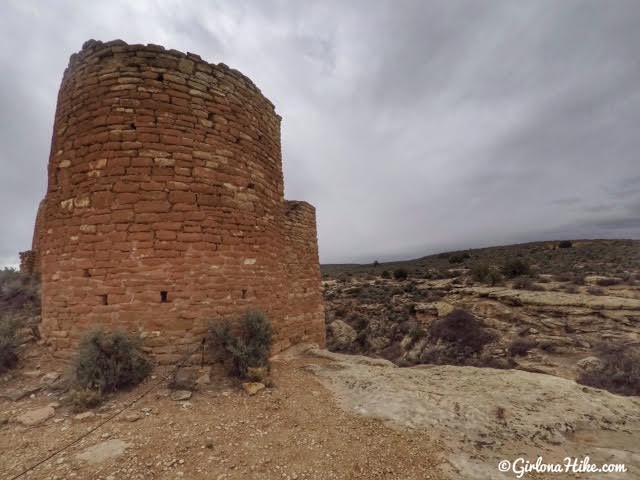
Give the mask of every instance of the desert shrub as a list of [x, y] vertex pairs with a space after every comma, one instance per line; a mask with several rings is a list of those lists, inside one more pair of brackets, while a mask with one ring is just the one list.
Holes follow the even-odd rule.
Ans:
[[484, 282], [489, 285], [494, 286], [499, 284], [503, 281], [503, 277], [502, 276], [497, 270], [493, 269], [491, 269], [485, 278]]
[[121, 331], [107, 333], [101, 329], [95, 329], [86, 334], [80, 342], [77, 354], [72, 365], [73, 384], [76, 389], [96, 391], [102, 393], [114, 391], [136, 385], [142, 381], [151, 372], [151, 364], [141, 350], [138, 339], [130, 336]]
[[458, 264], [463, 263], [466, 259], [470, 258], [470, 256], [467, 252], [463, 253], [453, 254], [448, 257], [448, 262], [451, 264]]
[[548, 340], [546, 341], [540, 342], [538, 345], [539, 348], [544, 351], [549, 353], [553, 353], [556, 351], [557, 345], [553, 342]]
[[617, 285], [621, 283], [621, 280], [616, 278], [601, 278], [596, 281], [597, 286], [610, 286]]
[[481, 282], [489, 285], [494, 286], [502, 282], [502, 276], [499, 272], [492, 268], [487, 264], [483, 263], [478, 263], [473, 266], [471, 270], [471, 275], [473, 280]]
[[408, 272], [406, 269], [402, 268], [397, 268], [399, 269], [395, 269], [393, 273], [393, 277], [397, 280], [404, 280], [408, 278]]
[[391, 278], [389, 271], [385, 270], [381, 272], [381, 276], [382, 278], [387, 279]]
[[575, 294], [579, 293], [579, 288], [575, 285], [567, 285], [564, 287], [564, 291], [567, 293]]
[[346, 274], [342, 273], [344, 274], [341, 274], [336, 278], [337, 282], [342, 283], [347, 283], [351, 281], [351, 279], [350, 275]]
[[344, 320], [356, 330], [360, 331], [366, 329], [369, 324], [369, 319], [357, 313], [353, 312]]
[[19, 322], [14, 317], [7, 315], [0, 316], [0, 373], [3, 373], [16, 365], [18, 360], [18, 347], [19, 345], [17, 333], [19, 326]]
[[271, 348], [273, 335], [271, 324], [265, 315], [259, 311], [247, 311], [243, 317], [240, 327], [240, 332], [237, 334], [232, 331], [230, 324], [226, 323], [221, 327], [211, 327], [209, 331], [209, 343], [213, 347], [226, 353], [227, 357], [221, 359], [228, 361], [230, 374], [245, 379], [249, 368], [269, 368], [269, 356]]
[[574, 280], [574, 274], [573, 274], [569, 272], [562, 272], [554, 275], [554, 280], [558, 281], [559, 282], [569, 282]]
[[516, 338], [509, 344], [508, 351], [511, 356], [525, 356], [528, 352], [528, 351], [537, 346], [537, 342], [535, 340], [528, 338]]
[[428, 332], [431, 339], [433, 340], [456, 345], [458, 353], [465, 356], [480, 352], [484, 346], [494, 340], [494, 335], [489, 332], [475, 316], [463, 310], [455, 310], [445, 317], [434, 320], [429, 326]]
[[100, 391], [88, 389], [77, 389], [71, 391], [68, 397], [68, 400], [73, 410], [77, 412], [93, 408], [101, 404], [103, 396]]
[[520, 258], [514, 258], [506, 261], [502, 268], [502, 273], [508, 278], [513, 278], [524, 275], [528, 275], [530, 272], [530, 267], [528, 263], [524, 260]]
[[605, 295], [605, 293], [603, 289], [596, 287], [588, 287], [586, 291], [591, 295], [595, 295], [600, 296]]
[[584, 385], [605, 389], [611, 392], [626, 395], [640, 395], [640, 348], [628, 345], [615, 345], [611, 343], [605, 343], [596, 347], [596, 353], [601, 362], [599, 366], [583, 372], [579, 375], [577, 381]]
[[471, 269], [471, 274], [472, 278], [476, 281], [483, 282], [485, 278], [491, 269], [488, 264], [483, 263], [479, 263], [474, 265]]
[[585, 285], [585, 275], [580, 273], [576, 273], [575, 275], [574, 273], [573, 283], [576, 285]]
[[427, 332], [423, 329], [416, 325], [416, 326], [409, 331], [408, 335], [411, 339], [414, 343], [415, 342], [426, 336]]
[[5, 268], [0, 271], [0, 312], [27, 317], [40, 313], [40, 284], [36, 277], [24, 274], [14, 269], [9, 268]]
[[571, 241], [567, 240], [563, 240], [565, 241], [560, 241], [558, 245], [559, 248], [570, 248], [573, 246]]
[[518, 277], [514, 279], [512, 286], [515, 289], [529, 290], [532, 288], [533, 284], [531, 278], [527, 277]]

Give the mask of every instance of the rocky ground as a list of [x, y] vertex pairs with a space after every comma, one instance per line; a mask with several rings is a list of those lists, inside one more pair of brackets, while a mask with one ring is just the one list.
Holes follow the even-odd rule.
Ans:
[[[512, 281], [505, 281], [502, 285], [489, 286], [474, 282], [463, 271], [448, 279], [415, 279], [399, 280], [376, 277], [354, 277], [346, 282], [333, 279], [324, 280], [326, 304], [327, 332], [330, 349], [341, 352], [365, 354], [389, 359], [400, 365], [427, 363], [420, 358], [432, 342], [423, 334], [434, 320], [445, 317], [457, 308], [474, 315], [486, 329], [494, 334], [495, 339], [483, 353], [496, 363], [486, 365], [540, 372], [575, 380], [582, 366], [588, 366], [596, 355], [595, 348], [604, 341], [619, 345], [640, 346], [640, 287], [634, 283], [598, 286], [601, 276], [585, 276], [583, 286], [555, 280], [553, 276], [542, 274], [526, 288], [515, 289]], [[527, 351], [511, 356], [508, 349], [515, 342], [528, 344]]]
[[[133, 390], [112, 394], [102, 406], [81, 413], [73, 410], [65, 388], [66, 365], [51, 357], [38, 338], [37, 285], [10, 272], [0, 291], [0, 308], [24, 316], [18, 366], [0, 376], [0, 478], [11, 478], [79, 438], [77, 442], [20, 478], [38, 479], [286, 479], [516, 479], [515, 473], [501, 474], [496, 467], [499, 460], [522, 458], [533, 463], [540, 454], [547, 463], [589, 456], [592, 464], [622, 463], [628, 472], [604, 475], [527, 473], [523, 479], [640, 479], [640, 397], [618, 395], [574, 381], [603, 364], [602, 342], [614, 345], [616, 358], [640, 345], [640, 242], [591, 240], [560, 249], [551, 244], [504, 247], [428, 257], [419, 263], [330, 268], [324, 279], [328, 350], [298, 347], [273, 358], [272, 387], [250, 390], [209, 367], [189, 369], [198, 382], [194, 392], [169, 390], [171, 371], [157, 366], [151, 377]], [[473, 273], [477, 265], [486, 261], [496, 273], [501, 262], [514, 256], [530, 263], [528, 275], [479, 281]], [[393, 269], [405, 269], [408, 278], [393, 278]], [[627, 377], [640, 378], [636, 361]], [[134, 406], [117, 412], [148, 391]]]
[[[321, 366], [330, 361], [314, 357], [284, 357], [273, 362], [274, 386], [250, 396], [230, 380], [215, 375], [188, 398], [173, 400], [165, 382], [134, 406], [22, 478], [67, 480], [72, 478], [103, 480], [132, 479], [372, 479], [447, 479], [441, 468], [446, 462], [441, 445], [426, 431], [396, 429], [375, 418], [364, 417], [340, 408], [307, 365]], [[0, 477], [9, 479], [98, 425], [158, 380], [163, 372], [158, 370], [149, 380], [131, 391], [117, 394], [101, 407], [81, 413], [73, 412], [66, 402], [64, 393], [57, 390], [55, 378], [64, 371], [65, 366], [48, 357], [46, 350], [31, 345], [19, 369], [4, 375], [0, 381]]]
[[450, 366], [419, 366], [398, 369], [392, 362], [315, 350], [316, 355], [333, 360], [330, 364], [312, 364], [307, 367], [333, 392], [344, 409], [366, 417], [382, 419], [401, 431], [428, 431], [432, 440], [437, 440], [445, 447], [447, 463], [442, 469], [451, 473], [451, 478], [485, 480], [514, 478], [514, 473], [502, 474], [495, 469], [500, 460], [523, 457], [533, 461], [540, 455], [548, 462], [561, 462], [566, 457], [590, 457], [593, 464], [616, 463], [625, 464], [629, 471], [621, 474], [567, 474], [548, 476], [527, 475], [525, 478], [640, 479], [640, 398], [614, 395], [604, 391], [581, 386], [572, 381], [548, 375], [514, 370]]

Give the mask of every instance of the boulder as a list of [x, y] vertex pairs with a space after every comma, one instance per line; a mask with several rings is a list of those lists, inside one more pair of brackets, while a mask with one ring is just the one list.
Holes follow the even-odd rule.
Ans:
[[247, 382], [242, 384], [242, 386], [244, 390], [247, 394], [251, 396], [254, 395], [265, 388], [265, 386], [263, 383], [255, 382]]
[[21, 399], [39, 391], [42, 387], [38, 385], [33, 385], [20, 388], [6, 390], [4, 393], [0, 393], [0, 397], [8, 399], [15, 402], [21, 400]]
[[97, 464], [117, 457], [124, 453], [129, 444], [119, 439], [112, 439], [100, 443], [86, 449], [82, 452], [76, 455], [77, 459], [86, 461], [91, 464]]
[[171, 389], [178, 390], [192, 390], [195, 388], [197, 377], [198, 379], [198, 373], [197, 369], [188, 367], [183, 367], [178, 369], [173, 377], [169, 386]]
[[91, 411], [85, 411], [87, 412], [80, 413], [74, 416], [74, 420], [81, 421], [89, 420], [95, 417], [95, 413]]
[[51, 406], [47, 406], [41, 408], [30, 410], [20, 415], [16, 419], [16, 421], [26, 426], [33, 426], [38, 425], [42, 423], [55, 415], [55, 410]]
[[184, 401], [190, 399], [193, 393], [189, 390], [176, 390], [172, 392], [170, 396], [172, 400], [177, 401]]
[[576, 363], [576, 367], [580, 370], [586, 372], [590, 372], [599, 369], [602, 365], [602, 361], [598, 358], [594, 356], [589, 356], [580, 360]]
[[328, 326], [331, 337], [331, 342], [334, 348], [338, 350], [348, 349], [357, 337], [357, 332], [348, 324], [340, 320], [335, 320]]

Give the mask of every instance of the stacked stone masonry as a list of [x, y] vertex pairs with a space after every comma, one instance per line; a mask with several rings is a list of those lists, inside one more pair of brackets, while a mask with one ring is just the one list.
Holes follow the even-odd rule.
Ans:
[[42, 327], [44, 336], [61, 356], [68, 356], [86, 330], [96, 326], [138, 333], [159, 361], [172, 362], [201, 341], [210, 323], [236, 319], [250, 307], [266, 312], [275, 330], [275, 353], [302, 340], [324, 344], [324, 324], [314, 207], [306, 203], [285, 201], [280, 144], [280, 119], [274, 108], [249, 79], [223, 64], [210, 64], [193, 54], [185, 54], [153, 45], [128, 45], [120, 40], [106, 43], [90, 40], [70, 60], [59, 91], [48, 174], [48, 190], [37, 216], [33, 247], [23, 261], [42, 276]]

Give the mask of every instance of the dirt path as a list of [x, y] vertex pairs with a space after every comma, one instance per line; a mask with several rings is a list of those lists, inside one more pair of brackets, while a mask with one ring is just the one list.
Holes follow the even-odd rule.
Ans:
[[[377, 420], [346, 413], [337, 406], [332, 396], [304, 366], [312, 362], [322, 364], [325, 359], [284, 359], [273, 364], [276, 387], [250, 397], [225, 380], [212, 380], [211, 387], [195, 393], [187, 402], [174, 402], [164, 390], [151, 394], [122, 416], [135, 412], [140, 418], [132, 422], [121, 418], [109, 423], [68, 450], [35, 470], [24, 478], [66, 480], [71, 478], [104, 480], [139, 479], [444, 479], [437, 466], [442, 463], [441, 448], [426, 433], [402, 432], [389, 427]], [[117, 396], [94, 415], [81, 421], [65, 406], [55, 407], [55, 415], [34, 428], [16, 424], [15, 419], [22, 412], [47, 405], [59, 399], [44, 390], [20, 401], [0, 400], [0, 431], [0, 478], [9, 478], [98, 423], [140, 392], [142, 387]], [[103, 452], [92, 451], [93, 458], [125, 448], [124, 453], [92, 464], [75, 456], [98, 444]], [[29, 381], [23, 374], [36, 366], [33, 362], [22, 369], [21, 382]], [[40, 361], [50, 370], [53, 365]]]

